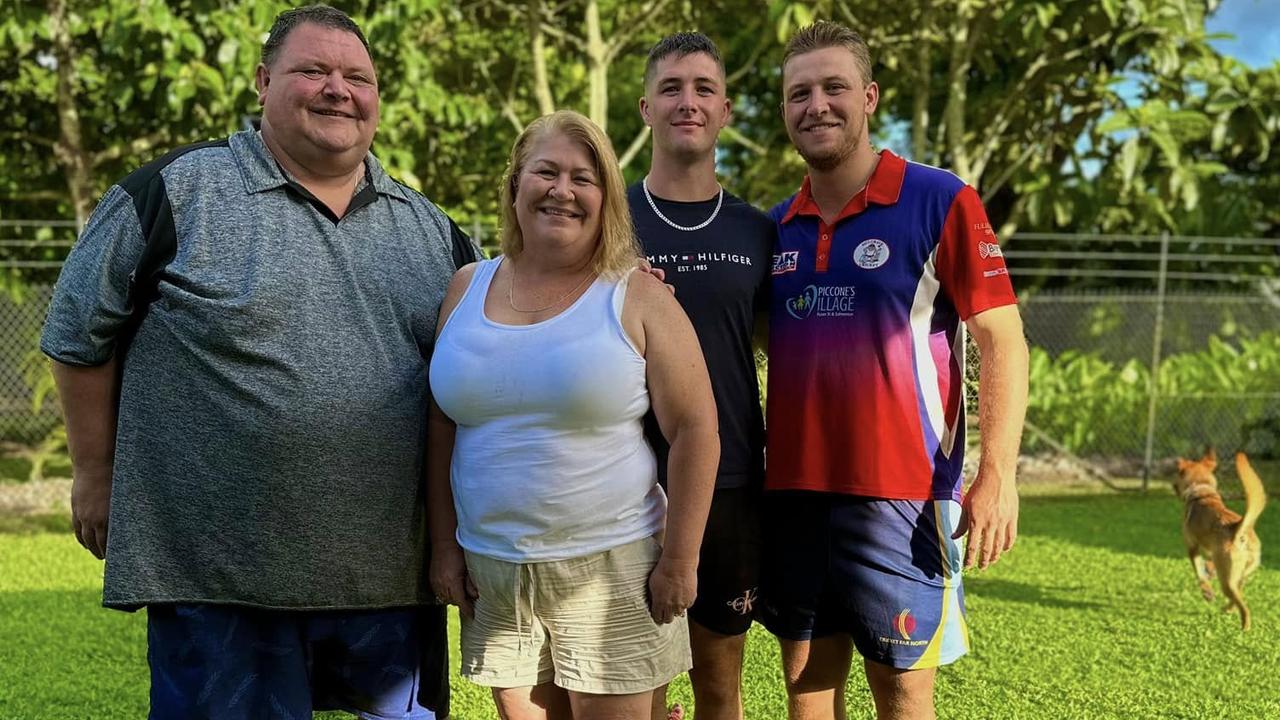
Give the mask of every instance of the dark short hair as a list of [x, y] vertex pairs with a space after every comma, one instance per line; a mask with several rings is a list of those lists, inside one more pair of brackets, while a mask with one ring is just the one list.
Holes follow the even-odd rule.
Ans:
[[271, 28], [267, 39], [261, 48], [261, 61], [263, 65], [270, 66], [277, 56], [287, 37], [293, 30], [301, 25], [309, 23], [332, 29], [351, 33], [359, 39], [366, 51], [370, 52], [367, 40], [360, 28], [347, 14], [340, 10], [326, 5], [316, 4], [296, 8], [286, 11], [277, 16]]
[[709, 37], [700, 32], [679, 32], [663, 38], [649, 51], [645, 68], [644, 81], [646, 87], [653, 80], [658, 62], [672, 55], [681, 58], [697, 53], [705, 53], [714, 60], [723, 77], [725, 73], [723, 61], [716, 45]]
[[869, 84], [873, 81], [871, 60], [869, 48], [864, 39], [855, 31], [838, 23], [820, 20], [797, 31], [788, 42], [784, 51], [783, 66], [794, 56], [832, 47], [843, 47], [851, 53], [862, 76], [863, 84]]

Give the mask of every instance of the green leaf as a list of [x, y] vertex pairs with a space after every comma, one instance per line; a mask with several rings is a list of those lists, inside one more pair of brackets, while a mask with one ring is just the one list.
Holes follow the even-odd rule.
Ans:
[[1124, 190], [1127, 192], [1132, 184], [1136, 172], [1141, 151], [1138, 136], [1132, 136], [1121, 147], [1119, 166]]
[[1133, 129], [1135, 125], [1134, 120], [1129, 112], [1116, 112], [1106, 117], [1098, 124], [1097, 131], [1101, 134], [1110, 134], [1121, 131]]
[[218, 49], [216, 56], [217, 62], [221, 65], [231, 65], [235, 58], [239, 48], [239, 43], [236, 39], [228, 38], [223, 40]]

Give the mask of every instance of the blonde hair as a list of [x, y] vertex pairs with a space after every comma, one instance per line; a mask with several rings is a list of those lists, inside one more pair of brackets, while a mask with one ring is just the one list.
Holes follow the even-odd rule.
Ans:
[[869, 48], [864, 39], [855, 31], [843, 25], [833, 22], [820, 20], [797, 31], [790, 39], [784, 48], [783, 67], [794, 56], [832, 47], [843, 47], [852, 54], [862, 77], [863, 84], [868, 85], [873, 81], [871, 60]]
[[524, 238], [518, 222], [514, 204], [520, 175], [537, 141], [549, 135], [560, 134], [582, 145], [593, 159], [596, 176], [602, 191], [600, 233], [592, 263], [593, 270], [602, 277], [617, 278], [636, 267], [641, 256], [640, 246], [636, 237], [626, 196], [625, 184], [613, 147], [604, 132], [588, 118], [576, 112], [563, 110], [535, 119], [524, 129], [514, 143], [500, 191], [501, 219], [501, 252], [509, 258], [519, 257], [524, 248]]

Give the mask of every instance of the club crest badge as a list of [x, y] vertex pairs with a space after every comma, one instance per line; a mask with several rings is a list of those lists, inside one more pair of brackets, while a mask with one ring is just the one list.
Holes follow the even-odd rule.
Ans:
[[876, 269], [882, 266], [888, 261], [890, 253], [889, 247], [884, 241], [877, 239], [868, 239], [858, 244], [853, 253], [853, 260], [858, 267], [869, 270]]

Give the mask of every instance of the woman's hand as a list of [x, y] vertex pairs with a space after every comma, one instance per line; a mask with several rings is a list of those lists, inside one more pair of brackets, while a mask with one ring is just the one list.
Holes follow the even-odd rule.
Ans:
[[461, 614], [469, 619], [474, 617], [474, 602], [478, 597], [478, 591], [468, 575], [463, 551], [456, 542], [433, 544], [429, 572], [430, 585], [439, 602], [458, 606]]
[[668, 624], [678, 617], [682, 617], [695, 600], [697, 592], [697, 562], [673, 560], [664, 555], [659, 560], [649, 577], [650, 609], [653, 620], [658, 624]]

